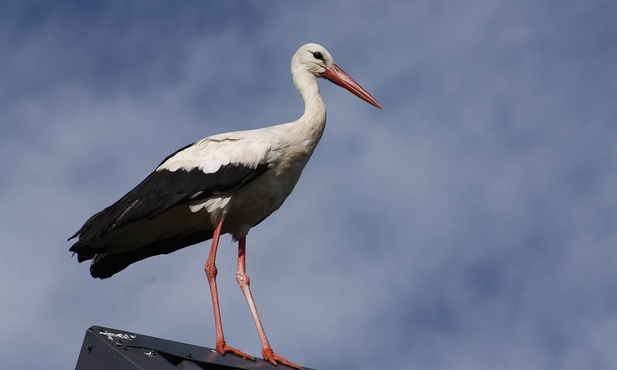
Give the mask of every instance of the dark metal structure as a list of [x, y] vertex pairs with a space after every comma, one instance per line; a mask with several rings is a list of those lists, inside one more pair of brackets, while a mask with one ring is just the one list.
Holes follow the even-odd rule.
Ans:
[[255, 361], [247, 360], [231, 354], [223, 355], [212, 349], [119, 330], [97, 326], [93, 326], [87, 329], [75, 370], [134, 370], [138, 369], [149, 370], [226, 370], [237, 369], [241, 370], [262, 369], [273, 369], [280, 370], [291, 369], [283, 365], [274, 366], [268, 362], [259, 358]]

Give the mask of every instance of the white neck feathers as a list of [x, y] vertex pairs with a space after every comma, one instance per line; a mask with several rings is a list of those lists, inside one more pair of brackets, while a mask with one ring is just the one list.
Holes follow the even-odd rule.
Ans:
[[317, 78], [310, 72], [305, 69], [301, 66], [292, 63], [292, 74], [294, 83], [304, 102], [305, 106], [304, 115], [294, 124], [301, 126], [303, 131], [307, 131], [306, 135], [315, 141], [314, 145], [316, 145], [324, 130], [326, 121], [326, 109], [318, 87]]

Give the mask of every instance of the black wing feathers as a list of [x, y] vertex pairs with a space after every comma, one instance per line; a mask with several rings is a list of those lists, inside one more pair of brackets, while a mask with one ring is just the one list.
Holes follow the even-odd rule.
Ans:
[[79, 254], [80, 249], [84, 252], [84, 256], [77, 256], [81, 260], [93, 258], [92, 251], [85, 253], [90, 243], [99, 238], [104, 237], [107, 232], [143, 219], [152, 219], [174, 206], [191, 200], [210, 197], [219, 192], [231, 191], [251, 181], [267, 170], [269, 164], [263, 163], [254, 168], [237, 164], [230, 164], [223, 166], [215, 173], [207, 174], [198, 168], [188, 170], [180, 169], [176, 171], [162, 170], [155, 171], [132, 190], [115, 203], [90, 218], [72, 238], [79, 236], [79, 240], [69, 249]]

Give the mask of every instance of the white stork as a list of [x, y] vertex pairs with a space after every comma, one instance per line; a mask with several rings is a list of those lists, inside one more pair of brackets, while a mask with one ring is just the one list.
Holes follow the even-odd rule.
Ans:
[[238, 261], [236, 278], [248, 303], [261, 341], [263, 358], [275, 365], [279, 363], [300, 369], [301, 367], [274, 353], [268, 341], [256, 308], [250, 288], [245, 262], [246, 237], [250, 229], [278, 209], [292, 191], [324, 131], [326, 120], [326, 109], [318, 88], [317, 78], [323, 77], [343, 87], [370, 104], [381, 109], [380, 103], [335, 64], [329, 52], [319, 44], [309, 43], [299, 48], [291, 60], [291, 70], [294, 83], [305, 103], [304, 113], [297, 121], [254, 130], [240, 131], [210, 136], [185, 147], [168, 156], [148, 177], [119, 200], [90, 218], [69, 240], [79, 237], [69, 250], [78, 255], [78, 262], [93, 259], [89, 270], [93, 277], [103, 279], [111, 276], [137, 261], [160, 254], [166, 254], [212, 238], [211, 249], [205, 265], [205, 272], [210, 286], [216, 327], [216, 349], [222, 354], [228, 352], [250, 359], [254, 357], [226, 344], [223, 333], [216, 282], [217, 271], [215, 261], [220, 235], [229, 232], [238, 243]]

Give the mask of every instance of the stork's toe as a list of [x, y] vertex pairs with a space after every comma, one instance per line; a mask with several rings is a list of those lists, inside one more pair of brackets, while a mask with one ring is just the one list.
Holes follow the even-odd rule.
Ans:
[[264, 359], [276, 366], [278, 365], [278, 363], [300, 370], [304, 370], [305, 369], [301, 366], [296, 364], [280, 356], [273, 352], [274, 351], [270, 348], [266, 348], [268, 349], [263, 349], [262, 354]]

